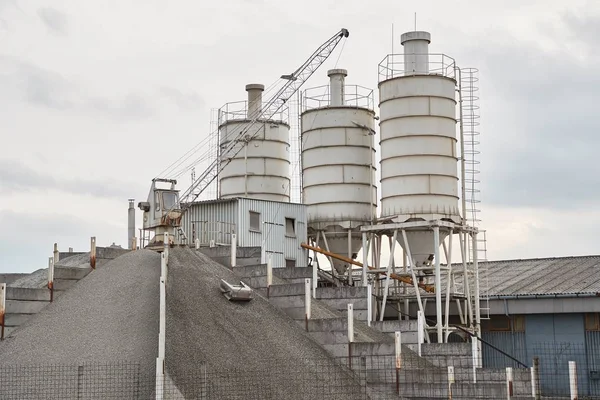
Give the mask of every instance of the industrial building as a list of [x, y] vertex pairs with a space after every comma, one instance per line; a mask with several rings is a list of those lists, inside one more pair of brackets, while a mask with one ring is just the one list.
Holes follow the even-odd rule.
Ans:
[[[463, 68], [449, 55], [430, 52], [431, 34], [420, 30], [401, 35], [403, 54], [388, 54], [378, 65], [378, 90], [345, 83], [352, 71], [335, 67], [327, 71], [328, 85], [300, 89], [350, 33], [344, 28], [320, 46], [302, 65], [265, 91], [264, 84], [246, 84], [247, 100], [225, 104], [218, 110], [216, 156], [188, 189], [181, 190], [175, 177], [154, 177], [146, 201], [138, 202], [144, 231], [136, 238], [134, 200], [129, 200], [128, 251], [105, 257], [92, 237], [89, 253], [55, 254], [35, 287], [0, 287], [0, 358], [5, 364], [29, 366], [23, 369], [0, 368], [0, 398], [75, 398], [386, 399], [390, 398], [529, 399], [573, 393], [572, 379], [584, 395], [597, 395], [599, 285], [598, 257], [487, 262], [485, 255], [485, 238], [478, 225], [476, 189], [477, 121], [477, 69]], [[565, 342], [583, 345], [585, 357], [560, 360], [540, 353], [537, 344]], [[290, 202], [293, 174], [301, 175], [301, 203]], [[288, 110], [295, 94], [299, 97], [297, 130]], [[197, 201], [212, 183], [217, 187], [215, 199]], [[300, 143], [299, 160], [291, 159], [292, 134]], [[542, 373], [552, 366], [565, 373], [558, 380]], [[382, 243], [388, 243], [392, 256], [382, 265]], [[43, 347], [36, 344], [47, 332], [58, 332]], [[62, 369], [38, 366], [53, 363], [68, 364]], [[528, 362], [533, 356], [541, 356], [540, 366]]]

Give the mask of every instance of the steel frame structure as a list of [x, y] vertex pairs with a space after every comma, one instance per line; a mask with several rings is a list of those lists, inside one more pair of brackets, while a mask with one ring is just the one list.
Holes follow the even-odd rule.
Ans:
[[[403, 304], [405, 316], [409, 314], [410, 303], [416, 304], [419, 312], [425, 313], [427, 303], [431, 298], [435, 303], [436, 324], [431, 326], [425, 323], [424, 330], [436, 333], [438, 343], [447, 342], [450, 334], [458, 329], [449, 325], [450, 309], [453, 302], [463, 327], [473, 334], [479, 337], [481, 332], [481, 322], [479, 276], [477, 253], [477, 241], [478, 229], [470, 226], [441, 220], [385, 223], [361, 227], [363, 246], [362, 286], [366, 286], [368, 282], [368, 274], [374, 274], [371, 279], [381, 286], [378, 292], [383, 293], [378, 296], [379, 310], [379, 319], [383, 320], [387, 303], [393, 301]], [[416, 267], [407, 238], [407, 232], [433, 231], [433, 249], [434, 257], [431, 265]], [[379, 261], [381, 257], [381, 244], [385, 235], [390, 242], [390, 258], [387, 266], [379, 268]], [[390, 289], [390, 273], [403, 274], [412, 279], [413, 286], [400, 281], [394, 291]], [[453, 236], [458, 236], [460, 252], [460, 262], [452, 263]], [[399, 243], [404, 243], [404, 252], [402, 267], [395, 261], [394, 252]], [[426, 293], [419, 289], [418, 282], [433, 284], [435, 289], [433, 294]], [[373, 259], [375, 268], [368, 270], [369, 257]], [[440, 242], [440, 232], [447, 233], [447, 237]], [[446, 263], [442, 264], [441, 247], [443, 251]], [[469, 249], [468, 242], [473, 243], [473, 247]], [[382, 272], [386, 274], [385, 278], [381, 277]], [[469, 259], [469, 251], [473, 253]], [[428, 334], [424, 339], [429, 340]]]

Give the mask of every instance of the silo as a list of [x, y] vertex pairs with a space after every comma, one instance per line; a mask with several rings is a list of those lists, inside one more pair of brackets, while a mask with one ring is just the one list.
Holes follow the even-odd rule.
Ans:
[[241, 197], [286, 202], [290, 201], [289, 191], [290, 187], [290, 166], [289, 153], [290, 141], [289, 134], [290, 126], [285, 120], [285, 113], [278, 114], [275, 119], [267, 120], [260, 119], [252, 126], [252, 119], [261, 113], [262, 105], [262, 93], [265, 87], [260, 84], [249, 84], [245, 86], [248, 94], [247, 101], [243, 102], [228, 103], [219, 110], [219, 121], [220, 149], [224, 149], [241, 131], [246, 130], [246, 137], [247, 145], [231, 161], [221, 172], [219, 178], [219, 198]]
[[[309, 235], [315, 238], [319, 234], [321, 247], [326, 247], [332, 252], [351, 257], [359, 251], [362, 245], [360, 226], [371, 224], [375, 217], [376, 203], [375, 170], [373, 166], [374, 154], [374, 118], [372, 90], [353, 85], [345, 86], [346, 69], [335, 69], [327, 72], [331, 82], [328, 87], [308, 89], [303, 94], [303, 111], [301, 115], [301, 144], [303, 203], [307, 205]], [[341, 274], [347, 270], [344, 262], [333, 260], [335, 270]]]
[[[431, 38], [429, 32], [417, 31], [402, 34], [401, 41], [404, 47], [403, 68], [399, 70], [397, 64], [392, 69], [380, 68], [379, 97], [380, 104], [381, 166], [381, 220], [399, 222], [442, 220], [460, 222], [458, 199], [458, 171], [456, 147], [456, 113], [454, 61], [447, 56], [437, 55], [431, 60], [428, 48]], [[427, 264], [433, 256], [433, 232], [429, 230], [408, 231], [408, 242], [417, 266]], [[441, 232], [440, 242], [448, 235]], [[400, 245], [406, 247], [400, 238]]]

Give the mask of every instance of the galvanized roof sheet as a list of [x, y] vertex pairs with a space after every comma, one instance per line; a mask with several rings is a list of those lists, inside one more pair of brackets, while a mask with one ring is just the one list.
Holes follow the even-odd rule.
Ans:
[[480, 271], [481, 271], [480, 281], [482, 288], [488, 287], [488, 296], [503, 296], [556, 295], [600, 294], [600, 256], [575, 256], [571, 257], [493, 261], [481, 263]]

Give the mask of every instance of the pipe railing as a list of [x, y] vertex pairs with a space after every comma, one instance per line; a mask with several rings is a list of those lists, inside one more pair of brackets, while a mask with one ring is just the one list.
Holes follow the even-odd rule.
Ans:
[[[365, 108], [370, 110], [374, 110], [374, 99], [373, 90], [359, 85], [344, 85], [344, 107], [348, 107]], [[304, 112], [309, 110], [318, 108], [329, 107], [331, 103], [331, 94], [329, 85], [320, 86], [309, 88], [302, 92], [301, 103], [301, 111]]]
[[[249, 120], [248, 115], [248, 101], [238, 101], [236, 102], [229, 102], [222, 106], [218, 111], [218, 127], [230, 121], [240, 121]], [[289, 123], [289, 105], [284, 105], [281, 109], [270, 118], [269, 121], [274, 121], [286, 123]], [[232, 137], [236, 137], [234, 132]]]
[[[378, 70], [379, 82], [390, 79], [399, 77], [419, 75], [436, 75], [454, 79], [456, 78], [455, 69], [455, 59], [444, 54], [428, 53], [429, 59], [428, 63], [429, 67], [427, 73], [420, 72], [411, 70], [407, 65], [405, 61], [405, 54], [391, 54], [386, 56], [378, 65]], [[424, 56], [428, 54], [409, 54], [412, 56]]]

